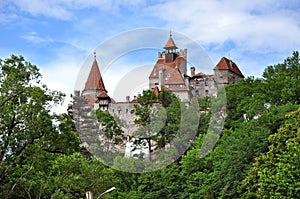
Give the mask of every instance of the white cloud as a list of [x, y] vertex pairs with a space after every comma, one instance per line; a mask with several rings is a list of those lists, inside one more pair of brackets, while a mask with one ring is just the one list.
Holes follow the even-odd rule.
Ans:
[[289, 1], [273, 1], [269, 0], [263, 1], [258, 0], [250, 1], [240, 1], [236, 0], [228, 1], [219, 1], [215, 0], [207, 1], [192, 1], [178, 0], [165, 2], [152, 6], [148, 11], [158, 17], [166, 21], [167, 25], [178, 31], [186, 34], [203, 44], [218, 43], [222, 44], [229, 40], [234, 41], [237, 46], [240, 50], [247, 50], [263, 52], [278, 51], [284, 51], [294, 49], [300, 47], [300, 40], [296, 38], [300, 35], [300, 26], [299, 28], [300, 15], [299, 10], [288, 7]]
[[[97, 44], [102, 41], [97, 57], [104, 73], [104, 80], [110, 95], [114, 88], [123, 76], [134, 67], [133, 60], [119, 64], [124, 69], [111, 71], [113, 68], [107, 69], [106, 66], [131, 50], [146, 47], [161, 48], [165, 43], [168, 37], [168, 30], [164, 30], [160, 34], [150, 31], [137, 35], [133, 34], [116, 40], [111, 35], [123, 30], [157, 24], [186, 35], [201, 45], [212, 46], [210, 50], [217, 61], [226, 54], [222, 51], [226, 42], [231, 41], [235, 44], [230, 51], [241, 63], [250, 66], [252, 71], [258, 71], [256, 58], [246, 56], [248, 52], [265, 54], [264, 59], [268, 59], [268, 53], [288, 51], [300, 49], [300, 41], [298, 37], [300, 33], [299, 23], [300, 19], [299, 4], [297, 0], [293, 1], [279, 0], [275, 2], [271, 0], [262, 0], [242, 1], [238, 0], [226, 1], [219, 0], [201, 1], [187, 1], [183, 0], [165, 1], [160, 1], [149, 8], [145, 0], [135, 0], [131, 1], [121, 0], [112, 1], [102, 0], [98, 1], [90, 0], [9, 0], [15, 4], [9, 5], [9, 12], [0, 14], [0, 23], [4, 20], [1, 15], [6, 16], [5, 20], [15, 19], [17, 17], [24, 17], [23, 13], [18, 13], [18, 9], [36, 16], [43, 16], [71, 21], [72, 25], [68, 22], [67, 28], [61, 26], [49, 33], [50, 37], [45, 36], [33, 26], [25, 30], [31, 31], [25, 34], [21, 32], [23, 38], [33, 43], [54, 42], [59, 42], [59, 45], [53, 45], [47, 50], [56, 51], [52, 62], [42, 66], [42, 71], [49, 87], [69, 94], [74, 91], [75, 79], [84, 60]], [[131, 19], [134, 12], [124, 13], [122, 7], [126, 10], [138, 11], [140, 23], [123, 20], [119, 21], [120, 17]], [[182, 39], [175, 35], [174, 39], [179, 47], [186, 48], [185, 43], [180, 43]], [[100, 11], [105, 16], [113, 17], [113, 21], [98, 17]], [[194, 51], [189, 48], [188, 52], [189, 60]], [[52, 21], [42, 18], [45, 23], [53, 23]], [[33, 18], [32, 25], [41, 18]], [[84, 9], [91, 13], [78, 13]], [[208, 64], [197, 65], [202, 69]], [[241, 65], [243, 72], [248, 76], [248, 71], [244, 70]], [[108, 21], [107, 23], [100, 23], [99, 20]], [[61, 31], [66, 34], [60, 35]], [[82, 14], [80, 19], [78, 14]], [[145, 18], [150, 21], [145, 22]]]
[[74, 11], [86, 8], [90, 8], [92, 7], [104, 11], [113, 11], [117, 12], [122, 5], [127, 6], [133, 8], [133, 9], [138, 6], [144, 5], [145, 1], [143, 0], [131, 0], [133, 1], [118, 0], [114, 1], [100, 0], [94, 1], [96, 0], [11, 0], [15, 5], [19, 7], [22, 11], [27, 12], [35, 16], [37, 15], [41, 15], [49, 17], [57, 18], [63, 20], [68, 20], [72, 19], [75, 15], [74, 16]]
[[53, 40], [49, 38], [45, 38], [40, 36], [37, 32], [30, 32], [20, 37], [26, 40], [31, 43], [40, 44], [38, 43], [43, 43], [47, 42], [45, 43], [53, 42]]
[[22, 11], [27, 12], [33, 15], [43, 15], [61, 19], [70, 19], [72, 15], [64, 6], [64, 5], [63, 1], [58, 1], [46, 0], [42, 1], [38, 0], [12, 0], [16, 6], [17, 5], [20, 9]]
[[62, 106], [60, 106], [54, 107], [52, 111], [58, 113], [63, 113], [67, 111], [67, 107], [71, 100], [70, 95], [70, 94], [74, 94], [73, 93], [75, 86], [75, 81], [76, 81], [75, 77], [78, 75], [80, 67], [81, 60], [75, 56], [63, 56], [54, 61], [40, 66], [41, 73], [43, 77], [42, 79], [43, 83], [45, 83], [49, 89], [63, 92], [66, 96], [66, 97]]

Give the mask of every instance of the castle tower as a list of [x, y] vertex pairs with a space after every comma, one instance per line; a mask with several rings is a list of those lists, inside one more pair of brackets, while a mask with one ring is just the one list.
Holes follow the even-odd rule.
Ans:
[[236, 64], [231, 60], [224, 57], [222, 57], [214, 69], [215, 75], [215, 79], [217, 86], [218, 87], [223, 86], [227, 84], [238, 82], [243, 78], [244, 78], [244, 76]]
[[166, 52], [165, 53], [165, 59], [167, 63], [173, 62], [177, 57], [178, 55], [178, 53], [176, 52], [178, 48], [175, 43], [172, 37], [172, 33], [170, 33], [170, 36], [167, 42], [163, 48]]
[[187, 69], [187, 60], [186, 62], [187, 54], [187, 49], [179, 50], [174, 41], [171, 32], [170, 36], [163, 48], [163, 51], [158, 53], [158, 58], [149, 77], [149, 88], [153, 90], [156, 86], [160, 89], [164, 89], [169, 90], [175, 93], [180, 99], [184, 100], [188, 100], [190, 99], [188, 82], [185, 78]]
[[91, 106], [95, 104], [96, 102], [100, 106], [95, 108], [99, 108], [103, 110], [107, 110], [108, 106], [111, 101], [110, 97], [107, 95], [107, 91], [104, 84], [98, 65], [96, 58], [96, 54], [94, 51], [94, 59], [88, 78], [85, 84], [84, 91], [83, 89], [82, 94], [88, 101], [88, 105]]

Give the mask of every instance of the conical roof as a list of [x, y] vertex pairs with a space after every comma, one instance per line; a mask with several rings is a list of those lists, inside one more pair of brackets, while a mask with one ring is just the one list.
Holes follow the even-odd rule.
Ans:
[[93, 63], [87, 80], [85, 86], [84, 91], [87, 90], [92, 90], [103, 91], [107, 92], [105, 88], [101, 74], [99, 69], [98, 64], [95, 57], [95, 59]]
[[167, 50], [177, 49], [177, 47], [172, 37], [172, 36], [171, 34], [167, 42], [163, 48]]

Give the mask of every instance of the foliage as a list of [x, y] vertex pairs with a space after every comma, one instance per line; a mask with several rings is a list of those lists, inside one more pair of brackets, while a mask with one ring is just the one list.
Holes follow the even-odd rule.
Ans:
[[285, 103], [300, 104], [300, 87], [299, 83], [300, 73], [300, 64], [299, 51], [294, 51], [291, 57], [284, 60], [284, 62], [276, 65], [267, 67], [264, 72], [263, 75], [265, 81], [269, 88], [265, 90], [267, 99], [271, 104], [287, 104]]
[[101, 125], [100, 134], [102, 134], [107, 138], [110, 143], [115, 144], [119, 144], [123, 142], [125, 138], [123, 130], [121, 129], [120, 122], [117, 122], [118, 118], [115, 117], [111, 115], [110, 114], [108, 111], [103, 111], [99, 109], [97, 110], [96, 111], [96, 116], [99, 123]]
[[59, 92], [49, 90], [46, 86], [41, 83], [41, 76], [37, 67], [28, 62], [21, 56], [12, 55], [11, 57], [4, 60], [0, 60], [0, 86], [0, 130], [1, 134], [0, 145], [0, 159], [1, 157], [0, 172], [1, 178], [0, 180], [2, 197], [10, 197], [16, 190], [19, 184], [33, 168], [34, 161], [26, 166], [27, 160], [45, 152], [56, 154], [71, 153], [78, 150], [79, 141], [68, 124], [69, 120], [67, 115], [58, 116], [49, 114], [52, 106], [61, 102], [63, 94]]
[[146, 140], [148, 145], [149, 153], [149, 159], [152, 160], [151, 153], [155, 150], [152, 148], [152, 142], [155, 141], [158, 149], [164, 148], [173, 139], [177, 132], [179, 127], [180, 119], [180, 104], [178, 99], [173, 93], [165, 91], [160, 92], [158, 96], [151, 90], [146, 90], [138, 99], [138, 104], [135, 103], [133, 113], [135, 113], [137, 117], [134, 122], [141, 127], [136, 131], [134, 136], [138, 138], [137, 142], [141, 142], [142, 140]]
[[81, 150], [79, 145], [80, 141], [74, 131], [74, 127], [72, 119], [66, 114], [59, 115], [51, 114], [51, 107], [61, 102], [64, 95], [56, 91], [50, 91], [47, 87], [41, 83], [41, 76], [37, 67], [28, 62], [21, 56], [12, 55], [11, 57], [4, 60], [0, 60], [0, 113], [0, 153], [1, 157], [0, 168], [0, 198], [76, 198], [83, 197], [86, 190], [90, 189], [97, 193], [105, 191], [110, 185], [106, 174], [108, 170], [104, 172], [106, 169], [98, 160], [85, 158], [81, 155], [77, 153]]
[[[300, 74], [299, 53], [295, 52], [282, 63], [267, 67], [262, 78], [248, 77], [235, 84], [231, 84], [225, 87], [227, 101], [225, 127], [221, 129], [209, 128], [211, 124], [222, 124], [224, 101], [208, 97], [198, 100], [197, 106], [183, 104], [171, 93], [163, 91], [158, 95], [149, 90], [144, 92], [138, 99], [139, 105], [135, 106], [134, 112], [137, 116], [136, 123], [141, 127], [136, 136], [158, 144], [156, 148], [149, 147], [150, 154], [160, 149], [165, 149], [170, 142], [174, 143], [174, 152], [180, 151], [180, 142], [191, 144], [188, 151], [179, 159], [170, 165], [159, 170], [146, 173], [132, 173], [122, 172], [105, 166], [95, 158], [87, 158], [80, 154], [79, 140], [76, 134], [85, 133], [87, 142], [93, 133], [106, 135], [111, 143], [122, 143], [123, 136], [117, 119], [105, 112], [97, 111], [92, 115], [90, 110], [84, 108], [85, 100], [79, 96], [74, 98], [74, 111], [77, 105], [83, 108], [74, 114], [72, 120], [67, 114], [59, 115], [50, 114], [50, 110], [53, 105], [61, 102], [63, 95], [59, 92], [51, 91], [41, 83], [41, 76], [37, 67], [25, 61], [23, 57], [13, 56], [5, 60], [1, 60], [0, 86], [0, 153], [1, 157], [0, 170], [0, 198], [83, 198], [85, 192], [89, 190], [96, 197], [112, 186], [116, 186], [116, 191], [104, 197], [109, 198], [207, 198], [300, 198], [299, 172], [300, 134], [300, 112], [299, 105], [300, 93], [299, 80]], [[116, 157], [111, 157], [115, 169], [133, 171], [132, 166], [137, 171], [143, 171], [147, 165], [133, 158]], [[215, 139], [209, 135], [217, 135], [219, 139], [212, 151], [201, 157], [201, 147], [208, 139]], [[87, 124], [78, 129], [79, 121], [75, 117], [85, 117]], [[197, 137], [190, 140], [190, 134], [196, 126]], [[103, 130], [99, 132], [99, 122]], [[218, 120], [211, 120], [212, 115]]]
[[300, 198], [300, 185], [299, 181], [300, 167], [299, 169], [300, 162], [298, 156], [300, 153], [300, 107], [295, 111], [287, 114], [287, 120], [283, 126], [279, 128], [278, 132], [269, 136], [270, 145], [267, 153], [263, 154], [257, 158], [248, 175], [243, 182], [247, 195], [255, 196], [258, 198]]

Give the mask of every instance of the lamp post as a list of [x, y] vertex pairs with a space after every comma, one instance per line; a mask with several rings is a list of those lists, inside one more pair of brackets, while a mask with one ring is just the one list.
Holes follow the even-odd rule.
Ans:
[[107, 190], [98, 196], [97, 199], [99, 199], [104, 198], [104, 194], [105, 195], [112, 192], [116, 189], [115, 187], [111, 187], [111, 188]]
[[[115, 187], [111, 187], [111, 188], [107, 190], [98, 196], [97, 199], [103, 199], [104, 198], [104, 194], [105, 195], [112, 192], [116, 189]], [[93, 199], [92, 192], [91, 191], [87, 191], [86, 194], [86, 199]]]

